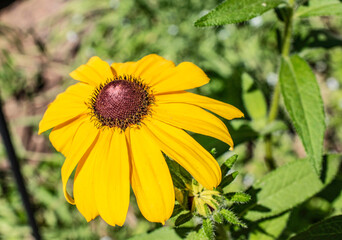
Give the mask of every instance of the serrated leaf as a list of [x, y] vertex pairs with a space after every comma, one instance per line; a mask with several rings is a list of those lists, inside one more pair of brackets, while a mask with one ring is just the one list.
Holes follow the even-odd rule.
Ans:
[[323, 140], [324, 137], [325, 127], [323, 103], [321, 96], [319, 87], [314, 74], [308, 64], [296, 54], [290, 58], [282, 58], [279, 78], [282, 92], [286, 108], [297, 131], [302, 141], [306, 151], [317, 174], [319, 176], [322, 166]]
[[301, 17], [322, 16], [342, 16], [342, 3], [338, 0], [310, 0], [309, 5], [307, 6], [303, 6], [299, 7], [295, 15], [297, 17]]
[[208, 239], [213, 240], [215, 239], [214, 228], [213, 223], [210, 218], [205, 218], [207, 219], [203, 219], [203, 224], [202, 222], [203, 229]]
[[189, 233], [189, 234], [186, 238], [186, 240], [204, 240], [208, 239], [205, 233], [203, 228], [202, 228], [197, 232], [193, 231]]
[[196, 21], [194, 25], [198, 27], [213, 26], [217, 26], [226, 24], [237, 23], [252, 19], [253, 18], [260, 15], [269, 10], [274, 8], [284, 1], [282, 0], [227, 0], [219, 5], [214, 9], [207, 14]]
[[237, 176], [238, 175], [238, 171], [236, 171], [224, 177], [221, 182], [219, 186], [219, 187], [223, 188], [230, 184]]
[[274, 216], [290, 209], [305, 201], [319, 192], [333, 180], [338, 171], [341, 160], [341, 155], [329, 155], [324, 158], [324, 167], [321, 180], [316, 174], [310, 165], [310, 160], [308, 159], [296, 160], [278, 168], [262, 178], [262, 179], [255, 184], [247, 192], [253, 197], [249, 204], [245, 205], [235, 205], [233, 210], [241, 215], [246, 214], [244, 218], [251, 221], [256, 221], [265, 218]]
[[183, 214], [179, 216], [178, 217], [175, 222], [175, 226], [179, 226], [191, 220], [193, 216], [191, 212], [190, 212]]
[[246, 203], [251, 200], [251, 196], [249, 194], [241, 192], [230, 192], [232, 193], [228, 193], [225, 195], [228, 200], [235, 203]]
[[240, 226], [244, 228], [247, 228], [247, 225], [240, 220], [232, 211], [226, 209], [222, 209], [220, 212], [223, 217], [230, 223], [234, 225], [236, 225]]
[[158, 240], [162, 239], [173, 240], [179, 240], [183, 239], [179, 236], [177, 234], [175, 230], [169, 227], [162, 227], [150, 233], [146, 233], [127, 239], [130, 240]]
[[266, 100], [262, 92], [257, 86], [252, 77], [246, 73], [243, 73], [242, 78], [242, 89], [243, 91], [242, 96], [244, 104], [249, 116], [254, 120], [257, 120], [266, 118], [267, 110], [267, 105]]
[[224, 223], [223, 222], [223, 216], [221, 215], [219, 211], [215, 211], [213, 215], [213, 217], [214, 221], [220, 224]]
[[235, 163], [238, 157], [238, 155], [234, 154], [236, 155], [234, 155], [230, 157], [221, 165], [221, 169], [222, 177], [224, 177], [233, 166]]
[[332, 217], [315, 224], [311, 225], [306, 231], [302, 232], [291, 238], [289, 239], [292, 240], [333, 240], [342, 239], [342, 215]]
[[286, 227], [290, 214], [289, 212], [286, 213], [281, 215], [258, 223], [256, 228], [250, 235], [249, 239], [252, 240], [273, 240], [278, 239], [280, 235]]

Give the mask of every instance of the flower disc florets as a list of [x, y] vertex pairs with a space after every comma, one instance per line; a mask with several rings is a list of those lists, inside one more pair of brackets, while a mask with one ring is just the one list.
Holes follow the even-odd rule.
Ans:
[[149, 87], [140, 80], [131, 75], [117, 76], [113, 79], [109, 80], [104, 84], [100, 84], [95, 90], [88, 105], [92, 112], [92, 114], [96, 119], [96, 125], [98, 128], [106, 126], [112, 128], [117, 127], [124, 131], [129, 126], [139, 124], [145, 116], [151, 113], [150, 105], [155, 102], [153, 94], [149, 91]]

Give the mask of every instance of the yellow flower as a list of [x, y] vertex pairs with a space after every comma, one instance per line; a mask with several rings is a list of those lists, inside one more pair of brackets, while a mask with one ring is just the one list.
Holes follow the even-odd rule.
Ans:
[[[227, 119], [242, 117], [242, 113], [235, 107], [209, 98], [184, 91], [201, 86], [210, 81], [202, 70], [190, 62], [184, 62], [176, 66], [171, 62], [157, 55], [149, 55], [136, 62], [114, 63], [110, 66], [98, 57], [92, 57], [88, 62], [70, 73], [71, 77], [81, 82], [71, 86], [57, 97], [48, 107], [39, 125], [39, 134], [53, 127], [49, 137], [56, 150], [62, 152], [66, 158], [61, 170], [64, 193], [68, 202], [75, 205], [86, 219], [90, 221], [99, 215], [110, 225], [123, 225], [128, 209], [131, 185], [141, 212], [148, 221], [164, 223], [172, 214], [175, 198], [172, 180], [162, 152], [179, 163], [200, 183], [208, 189], [212, 189], [220, 183], [221, 179], [220, 167], [213, 157], [187, 133], [183, 129], [217, 138], [233, 147], [233, 142], [225, 125], [216, 117], [204, 109], [206, 109]], [[73, 198], [67, 191], [67, 183], [75, 167]]]

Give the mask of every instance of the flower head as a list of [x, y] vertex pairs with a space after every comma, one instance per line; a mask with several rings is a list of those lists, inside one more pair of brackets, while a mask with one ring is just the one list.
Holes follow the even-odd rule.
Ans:
[[[217, 117], [203, 109], [206, 109], [227, 119], [242, 117], [243, 115], [238, 109], [228, 104], [185, 91], [208, 83], [209, 79], [201, 69], [189, 62], [184, 62], [176, 66], [171, 62], [157, 55], [149, 55], [136, 62], [114, 63], [111, 66], [97, 57], [93, 57], [84, 65], [71, 72], [70, 76], [79, 82], [71, 86], [57, 97], [48, 107], [39, 125], [39, 134], [52, 128], [49, 138], [56, 150], [62, 152], [66, 158], [62, 168], [62, 178], [64, 194], [69, 203], [74, 204], [89, 222], [99, 215], [110, 225], [123, 225], [128, 209], [131, 185], [142, 213], [148, 221], [164, 223], [172, 214], [175, 198], [173, 185], [170, 173], [162, 153], [164, 153], [184, 167], [198, 182], [208, 189], [213, 189], [221, 182], [221, 169], [213, 157], [187, 133], [183, 129], [217, 138], [233, 147], [233, 142], [225, 125]], [[73, 197], [67, 192], [67, 183], [75, 167]]]

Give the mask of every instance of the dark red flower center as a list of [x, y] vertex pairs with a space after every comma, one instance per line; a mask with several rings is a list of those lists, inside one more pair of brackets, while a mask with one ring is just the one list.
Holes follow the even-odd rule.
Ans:
[[119, 76], [103, 85], [100, 85], [95, 91], [91, 99], [90, 107], [94, 116], [98, 119], [97, 126], [100, 127], [105, 126], [112, 127], [118, 127], [124, 130], [130, 125], [139, 124], [146, 115], [150, 113], [150, 106], [154, 101], [153, 95], [149, 93], [149, 88], [138, 79], [131, 76]]

